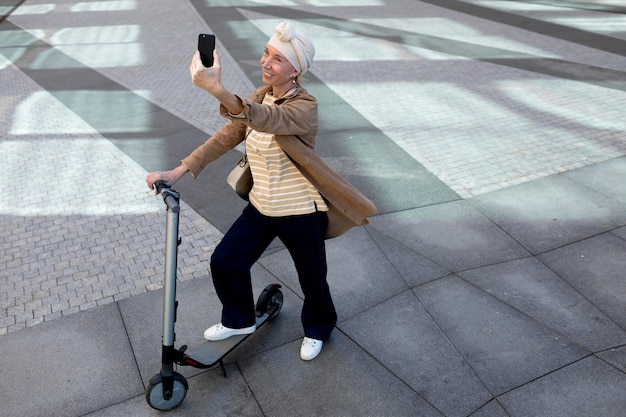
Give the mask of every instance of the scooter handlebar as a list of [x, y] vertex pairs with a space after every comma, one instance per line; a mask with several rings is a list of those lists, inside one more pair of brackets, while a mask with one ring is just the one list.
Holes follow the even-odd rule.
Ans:
[[161, 181], [154, 182], [154, 187], [157, 193], [161, 194], [163, 198], [165, 203], [174, 213], [178, 213], [180, 209], [179, 202], [179, 194], [175, 190], [171, 189], [171, 184], [168, 184]]
[[171, 184], [168, 184], [162, 181], [157, 181], [153, 184], [153, 188], [157, 191], [157, 193], [161, 194], [162, 190], [165, 189], [169, 189], [171, 188]]

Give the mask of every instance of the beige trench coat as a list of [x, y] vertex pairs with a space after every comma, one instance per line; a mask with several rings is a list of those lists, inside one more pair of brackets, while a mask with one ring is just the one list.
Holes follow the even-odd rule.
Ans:
[[258, 89], [247, 99], [240, 98], [244, 106], [243, 116], [231, 116], [222, 105], [219, 112], [230, 120], [223, 127], [181, 162], [187, 167], [195, 178], [207, 165], [235, 147], [244, 140], [247, 127], [260, 131], [272, 132], [276, 135], [275, 140], [303, 174], [318, 190], [329, 206], [329, 223], [326, 237], [331, 238], [341, 235], [353, 227], [369, 224], [367, 217], [376, 214], [376, 207], [369, 199], [342, 177], [316, 154], [314, 149], [319, 125], [316, 99], [302, 88], [278, 100], [274, 106], [261, 105], [265, 94], [272, 88], [266, 86]]

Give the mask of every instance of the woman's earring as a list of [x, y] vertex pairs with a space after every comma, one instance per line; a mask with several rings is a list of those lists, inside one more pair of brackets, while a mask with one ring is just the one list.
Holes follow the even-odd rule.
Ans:
[[291, 79], [293, 84], [295, 85], [296, 83], [296, 76], [292, 76]]

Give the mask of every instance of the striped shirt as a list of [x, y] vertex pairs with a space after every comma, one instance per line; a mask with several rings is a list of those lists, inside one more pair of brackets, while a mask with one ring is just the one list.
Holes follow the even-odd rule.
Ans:
[[[328, 207], [318, 191], [301, 173], [276, 142], [273, 134], [252, 130], [246, 138], [246, 151], [254, 180], [253, 187], [249, 195], [249, 200], [258, 211], [266, 216], [275, 217], [309, 214], [319, 211], [327, 211]], [[267, 93], [262, 104], [272, 105], [276, 99]]]

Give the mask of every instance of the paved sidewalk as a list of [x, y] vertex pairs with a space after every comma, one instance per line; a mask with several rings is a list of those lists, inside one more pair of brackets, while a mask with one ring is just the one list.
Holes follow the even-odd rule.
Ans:
[[[380, 211], [371, 224], [328, 242], [329, 280], [341, 317], [335, 333], [315, 362], [299, 361], [301, 292], [288, 253], [276, 241], [254, 268], [256, 291], [275, 280], [283, 285], [286, 308], [227, 358], [228, 379], [218, 370], [180, 369], [191, 385], [186, 401], [171, 415], [306, 416], [620, 416], [626, 408], [626, 182], [625, 60], [624, 6], [610, 1], [408, 1], [319, 2], [115, 0], [85, 2], [0, 0], [0, 170], [6, 191], [0, 205], [0, 408], [1, 416], [98, 416], [159, 415], [142, 397], [149, 379], [159, 370], [165, 213], [163, 203], [144, 186], [147, 171], [171, 168], [221, 125], [216, 101], [190, 84], [188, 67], [199, 31], [216, 33], [226, 87], [245, 95], [259, 82], [258, 57], [276, 22], [293, 19], [313, 37], [318, 52], [306, 86], [320, 101], [321, 128], [317, 152], [375, 201]], [[207, 269], [211, 251], [243, 206], [225, 184], [224, 177], [239, 155], [236, 149], [206, 169], [196, 181], [186, 177], [175, 187], [182, 193], [178, 344], [200, 344], [203, 329], [219, 319], [219, 304]]]

